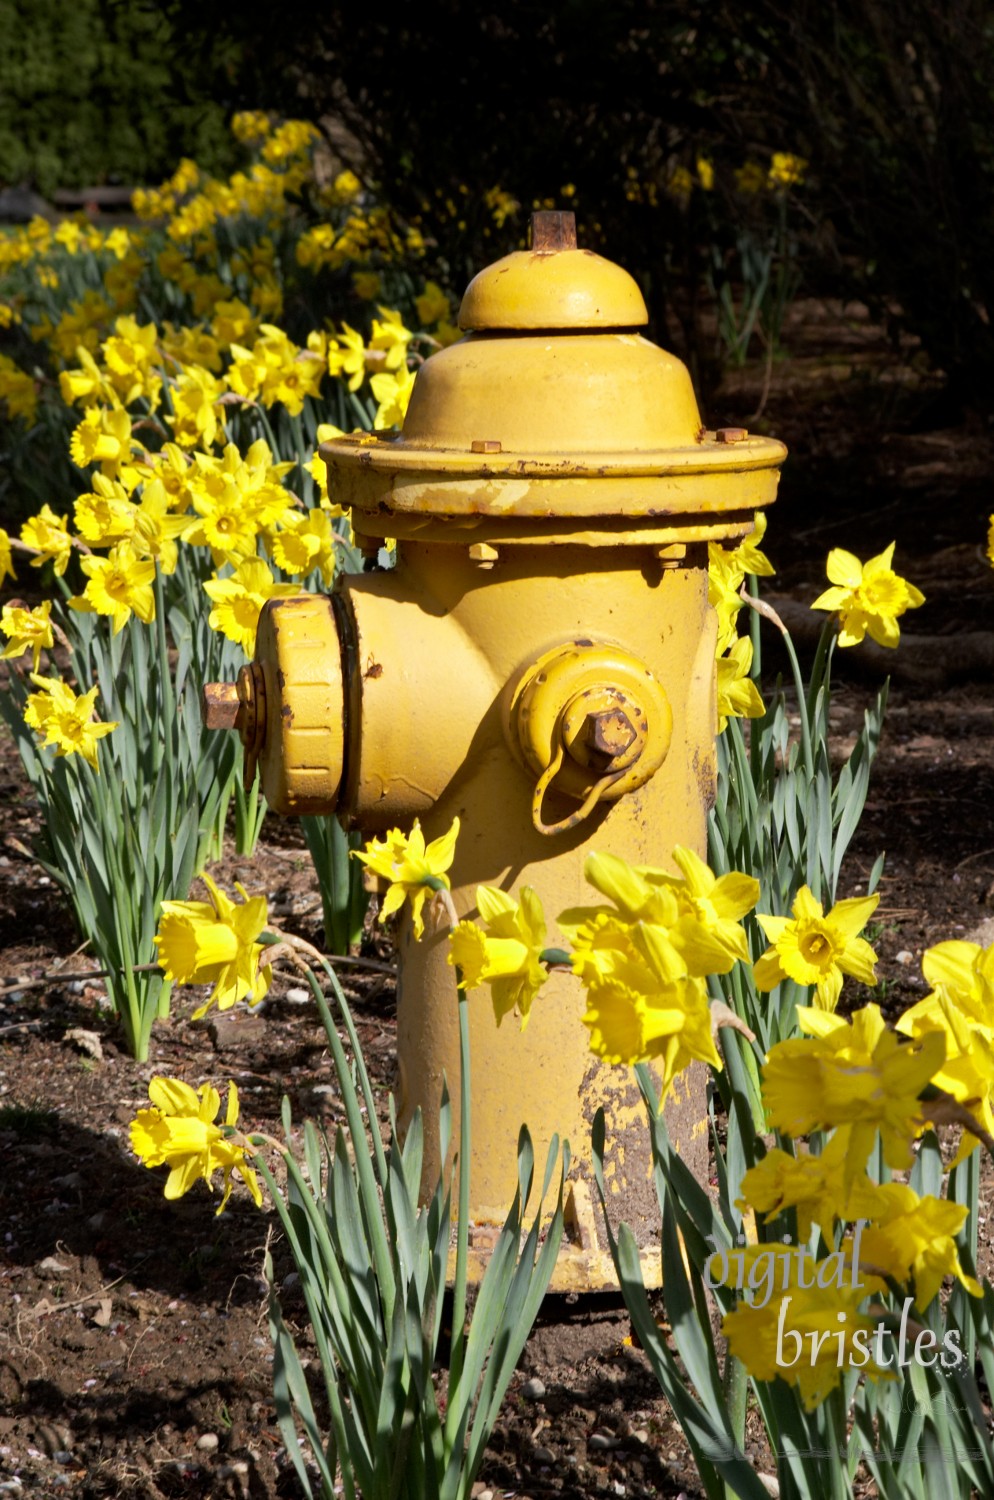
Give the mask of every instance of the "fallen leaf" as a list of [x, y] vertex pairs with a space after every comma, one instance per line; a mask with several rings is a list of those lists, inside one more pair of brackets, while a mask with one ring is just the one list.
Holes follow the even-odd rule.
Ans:
[[111, 1321], [112, 1313], [112, 1298], [107, 1296], [99, 1299], [98, 1305], [92, 1316], [92, 1322], [99, 1327], [108, 1327]]

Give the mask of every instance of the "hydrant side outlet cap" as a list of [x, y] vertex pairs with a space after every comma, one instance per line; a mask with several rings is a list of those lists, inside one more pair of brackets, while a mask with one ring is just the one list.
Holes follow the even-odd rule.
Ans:
[[623, 268], [590, 251], [575, 249], [550, 254], [530, 251], [513, 252], [478, 273], [464, 293], [457, 324], [467, 331], [506, 330], [594, 330], [642, 327], [649, 321], [646, 306], [636, 281]]

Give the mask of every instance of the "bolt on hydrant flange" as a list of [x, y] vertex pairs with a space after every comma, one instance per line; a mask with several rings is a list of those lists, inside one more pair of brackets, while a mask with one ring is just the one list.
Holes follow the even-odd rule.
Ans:
[[[563, 909], [593, 902], [582, 872], [587, 853], [608, 851], [638, 865], [672, 868], [670, 852], [678, 842], [703, 855], [715, 773], [715, 618], [707, 600], [707, 543], [747, 536], [756, 510], [773, 502], [784, 445], [737, 429], [704, 431], [686, 367], [636, 332], [648, 319], [638, 286], [620, 267], [576, 247], [571, 214], [535, 215], [532, 250], [514, 253], [479, 273], [464, 295], [459, 321], [466, 337], [429, 358], [418, 373], [402, 435], [351, 434], [321, 447], [334, 499], [350, 509], [356, 544], [374, 555], [387, 536], [398, 539], [395, 570], [339, 577], [333, 596], [272, 601], [262, 613], [251, 694], [221, 695], [216, 719], [252, 732], [267, 798], [278, 812], [330, 812], [371, 834], [419, 817], [430, 839], [461, 817], [462, 829], [450, 875], [459, 915], [473, 916], [477, 884], [535, 888], [550, 922]], [[474, 1073], [471, 1217], [479, 1228], [475, 1273], [482, 1272], [489, 1225], [502, 1223], [515, 1190], [517, 1130], [526, 1122], [540, 1162], [554, 1133], [571, 1141], [571, 1219], [551, 1286], [569, 1291], [616, 1285], [614, 1268], [591, 1204], [590, 1126], [599, 1106], [607, 1116], [605, 1173], [613, 1220], [628, 1222], [642, 1250], [647, 1283], [659, 1281], [658, 1220], [644, 1110], [630, 1070], [606, 1067], [589, 1053], [576, 980], [554, 971], [539, 995], [524, 1033], [510, 1016], [499, 1029], [484, 992], [469, 998]], [[400, 1127], [422, 1106], [426, 1132], [424, 1183], [431, 1188], [442, 1164], [433, 1131], [444, 1076], [457, 1105], [459, 1062], [455, 980], [440, 933], [415, 944], [406, 918], [399, 933], [398, 1035]], [[707, 1178], [705, 1070], [695, 1064], [675, 1085], [665, 1109], [671, 1134], [700, 1180]]]

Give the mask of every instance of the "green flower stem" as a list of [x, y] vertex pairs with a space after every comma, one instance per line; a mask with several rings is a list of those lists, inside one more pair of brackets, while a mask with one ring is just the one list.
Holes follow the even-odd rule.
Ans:
[[247, 793], [240, 773], [235, 775], [232, 785], [234, 794], [235, 816], [235, 840], [236, 852], [240, 855], [252, 855], [255, 850], [268, 806], [261, 797], [261, 777], [257, 775]]
[[739, 1447], [744, 1449], [746, 1436], [746, 1423], [749, 1383], [746, 1368], [742, 1362], [729, 1351], [726, 1358], [723, 1380], [724, 1393], [733, 1434]]
[[817, 701], [819, 691], [824, 687], [826, 691], [824, 702], [825, 728], [827, 733], [830, 692], [831, 664], [837, 639], [836, 616], [828, 616], [823, 624], [817, 645], [812, 669], [807, 699], [809, 715], [813, 715]]
[[[170, 793], [175, 783], [175, 771], [173, 750], [176, 727], [176, 709], [173, 678], [169, 660], [163, 580], [160, 565], [156, 560], [154, 584], [156, 639], [161, 687], [162, 722], [159, 733], [153, 733], [153, 775], [157, 773], [164, 760]], [[136, 705], [144, 701], [144, 686], [135, 682]]]
[[460, 1047], [460, 1125], [458, 1159], [458, 1209], [455, 1274], [453, 1288], [452, 1330], [449, 1385], [452, 1401], [459, 1389], [464, 1363], [466, 1339], [465, 1327], [466, 1315], [470, 1190], [471, 1136], [470, 1048], [467, 1000], [460, 969], [456, 965]]

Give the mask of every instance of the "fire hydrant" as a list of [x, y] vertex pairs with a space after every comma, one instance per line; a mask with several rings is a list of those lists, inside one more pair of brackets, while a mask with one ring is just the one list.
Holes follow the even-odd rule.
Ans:
[[[641, 865], [668, 866], [676, 843], [703, 854], [715, 773], [715, 616], [708, 604], [707, 542], [740, 540], [775, 494], [784, 445], [739, 429], [704, 430], [686, 366], [636, 332], [648, 319], [638, 285], [622, 268], [577, 247], [571, 214], [535, 214], [531, 250], [510, 254], [475, 276], [458, 314], [465, 338], [432, 356], [418, 372], [402, 434], [352, 434], [322, 446], [332, 498], [350, 509], [356, 543], [373, 558], [387, 536], [398, 542], [395, 569], [340, 577], [332, 594], [271, 601], [262, 614], [254, 663], [239, 676], [237, 720], [249, 756], [260, 761], [264, 794], [278, 813], [332, 813], [370, 834], [420, 818], [429, 840], [462, 819], [451, 880], [459, 915], [474, 914], [476, 885], [534, 886], [548, 915], [597, 900], [582, 876], [586, 855], [600, 849]], [[472, 1110], [471, 1210], [479, 1270], [515, 1191], [518, 1127], [527, 1123], [541, 1164], [554, 1133], [569, 1139], [573, 1155], [565, 1241], [552, 1286], [567, 1291], [617, 1285], [591, 1202], [589, 1145], [592, 1116], [604, 1106], [612, 1218], [628, 1222], [641, 1246], [647, 1281], [659, 1281], [658, 1228], [647, 1128], [631, 1071], [603, 1066], [589, 1053], [577, 980], [554, 971], [536, 1000], [524, 1033], [510, 1016], [499, 1029], [485, 993], [471, 994]], [[433, 1129], [444, 1078], [458, 1102], [458, 1029], [455, 979], [443, 933], [415, 943], [406, 922], [399, 935], [398, 1044], [400, 1126], [421, 1106], [426, 1128], [425, 1185], [430, 1190], [443, 1166]], [[672, 1138], [702, 1181], [708, 1164], [703, 1069], [697, 1064], [675, 1084], [665, 1110]], [[236, 713], [218, 706], [211, 722], [231, 724]]]

